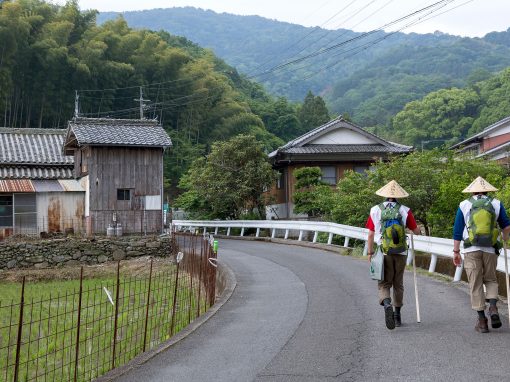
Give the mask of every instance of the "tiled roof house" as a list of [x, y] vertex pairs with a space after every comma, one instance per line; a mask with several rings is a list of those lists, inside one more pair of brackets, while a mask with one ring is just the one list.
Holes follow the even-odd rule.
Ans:
[[348, 170], [359, 172], [367, 171], [375, 161], [388, 159], [391, 155], [407, 154], [412, 151], [412, 147], [399, 144], [385, 140], [342, 118], [339, 117], [314, 129], [303, 135], [292, 140], [268, 155], [274, 169], [278, 170], [280, 175], [276, 185], [270, 192], [272, 197], [276, 202], [268, 208], [267, 217], [279, 219], [301, 217], [293, 212], [293, 198], [295, 179], [292, 172], [301, 167], [319, 166], [323, 172], [322, 180], [332, 185], [336, 185], [339, 179], [343, 177], [344, 172]]
[[13, 233], [19, 233], [36, 234], [43, 231], [63, 231], [67, 228], [77, 229], [83, 218], [83, 201], [85, 190], [73, 177], [74, 158], [63, 154], [62, 147], [66, 130], [44, 129], [24, 129], [0, 128], [0, 239]]

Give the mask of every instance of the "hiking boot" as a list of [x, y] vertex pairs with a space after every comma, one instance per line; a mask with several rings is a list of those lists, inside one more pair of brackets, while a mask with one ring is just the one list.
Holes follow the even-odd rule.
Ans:
[[385, 319], [386, 327], [391, 330], [395, 328], [395, 322], [394, 318], [393, 307], [390, 305], [388, 305], [384, 307], [385, 313]]
[[489, 309], [489, 315], [491, 319], [491, 324], [492, 328], [500, 328], [502, 325], [502, 323], [499, 316], [497, 307], [495, 306], [490, 306]]
[[481, 333], [488, 333], [489, 331], [488, 326], [488, 322], [487, 318], [479, 318], [475, 327], [475, 330]]
[[395, 328], [396, 327], [400, 327], [401, 325], [401, 316], [400, 314], [395, 312], [394, 315]]

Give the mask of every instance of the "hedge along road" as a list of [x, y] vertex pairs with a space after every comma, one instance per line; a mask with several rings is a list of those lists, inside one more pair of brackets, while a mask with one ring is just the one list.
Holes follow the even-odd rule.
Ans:
[[412, 272], [406, 272], [402, 327], [390, 331], [385, 327], [383, 309], [378, 305], [376, 282], [368, 278], [367, 261], [312, 248], [251, 241], [220, 240], [219, 258], [234, 270], [238, 284], [229, 301], [210, 319], [184, 340], [118, 379], [124, 381], [374, 381], [382, 380], [405, 381], [431, 381], [438, 380], [461, 381], [506, 381], [510, 373], [510, 331], [505, 316], [503, 328], [483, 335], [474, 331], [476, 314], [471, 310], [466, 287], [424, 276], [418, 278], [422, 323], [416, 323]]

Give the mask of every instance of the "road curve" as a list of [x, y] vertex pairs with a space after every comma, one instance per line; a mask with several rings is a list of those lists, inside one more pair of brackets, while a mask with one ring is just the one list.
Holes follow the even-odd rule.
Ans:
[[118, 381], [296, 381], [442, 381], [497, 381], [508, 380], [510, 373], [508, 358], [510, 347], [510, 332], [505, 318], [503, 328], [486, 334], [474, 332], [474, 317], [465, 288], [428, 277], [418, 277], [422, 323], [416, 324], [412, 274], [406, 272], [403, 314], [403, 326], [392, 331], [385, 328], [383, 310], [377, 304], [376, 283], [369, 279], [366, 261], [311, 248], [251, 241], [220, 240], [219, 258], [234, 270], [238, 284], [230, 300], [209, 320], [184, 340], [139, 367], [120, 377]]

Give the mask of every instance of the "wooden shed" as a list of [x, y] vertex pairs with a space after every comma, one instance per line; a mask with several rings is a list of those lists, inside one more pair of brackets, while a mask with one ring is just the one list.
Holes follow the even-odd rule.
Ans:
[[127, 233], [144, 232], [160, 232], [163, 227], [163, 157], [166, 149], [172, 145], [170, 137], [156, 120], [143, 120], [76, 118], [69, 122], [63, 148], [64, 155], [74, 155], [74, 169], [75, 175], [85, 187], [85, 217], [89, 233], [106, 232], [107, 228], [115, 225]]

